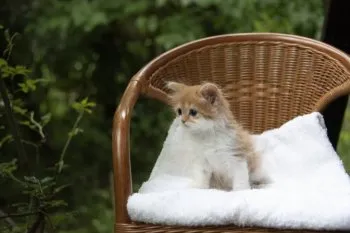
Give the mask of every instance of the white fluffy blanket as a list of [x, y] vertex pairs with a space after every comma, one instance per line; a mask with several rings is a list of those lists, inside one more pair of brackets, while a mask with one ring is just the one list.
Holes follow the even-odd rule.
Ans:
[[[164, 174], [144, 183], [139, 192], [132, 195], [129, 199], [127, 208], [131, 219], [135, 221], [157, 224], [191, 226], [226, 225], [272, 227], [306, 229], [350, 230], [350, 180], [337, 154], [333, 149], [327, 137], [322, 115], [318, 112], [297, 117], [278, 128], [254, 136], [256, 146], [263, 155], [264, 165], [267, 169], [273, 181], [270, 186], [259, 189], [231, 192], [210, 189], [204, 190], [187, 188], [188, 181], [185, 177], [171, 176]], [[156, 167], [168, 166], [161, 154], [157, 162]]]

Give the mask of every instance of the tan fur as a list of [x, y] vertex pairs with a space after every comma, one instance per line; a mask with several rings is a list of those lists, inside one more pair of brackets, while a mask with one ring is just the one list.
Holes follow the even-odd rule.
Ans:
[[[240, 125], [234, 117], [230, 108], [230, 106], [221, 89], [213, 83], [205, 83], [198, 85], [189, 86], [181, 83], [169, 82], [167, 86], [171, 91], [170, 96], [171, 104], [175, 111], [180, 107], [184, 112], [183, 120], [190, 121], [192, 117], [187, 114], [192, 105], [199, 113], [197, 117], [202, 117], [214, 119], [222, 116], [226, 117], [236, 134], [236, 140], [238, 155], [235, 156], [241, 156], [247, 158], [249, 172], [253, 172], [259, 166], [260, 160], [258, 155], [254, 149], [252, 141], [251, 134]], [[211, 101], [215, 94], [217, 96], [212, 105], [210, 101]]]
[[[171, 104], [176, 112], [177, 107], [181, 107], [185, 109], [183, 110], [187, 110], [192, 106], [196, 107], [199, 113], [203, 115], [204, 117], [211, 118], [215, 117], [216, 111], [215, 113], [215, 109], [210, 106], [207, 102], [200, 99], [200, 89], [201, 85], [189, 86], [180, 83], [181, 87], [177, 86], [172, 90], [177, 91], [170, 95]], [[174, 88], [174, 84], [172, 81], [172, 88]], [[181, 88], [182, 89], [177, 89], [177, 88]]]

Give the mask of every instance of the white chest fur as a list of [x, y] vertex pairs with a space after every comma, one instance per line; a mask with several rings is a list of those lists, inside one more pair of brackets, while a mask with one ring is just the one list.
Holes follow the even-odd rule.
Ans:
[[[235, 148], [234, 131], [228, 128], [218, 127], [213, 130], [206, 132], [195, 133], [182, 125], [179, 121], [175, 120], [169, 130], [168, 136], [164, 144], [162, 152], [163, 161], [156, 161], [163, 164], [163, 168], [167, 167], [166, 173], [170, 175], [187, 177], [193, 179], [193, 187], [200, 188], [209, 188], [211, 179], [214, 174], [220, 181], [220, 183], [228, 184], [228, 188], [239, 189], [244, 189], [249, 188], [249, 178], [246, 160], [239, 157], [235, 156]], [[154, 169], [150, 178], [160, 172], [164, 173], [164, 170]], [[169, 163], [165, 167], [163, 163]]]

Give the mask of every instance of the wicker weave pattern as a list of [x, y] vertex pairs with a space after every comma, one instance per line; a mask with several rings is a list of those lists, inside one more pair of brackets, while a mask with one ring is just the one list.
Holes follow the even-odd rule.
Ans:
[[116, 217], [115, 232], [143, 233], [148, 232], [188, 233], [245, 232], [317, 232], [298, 230], [255, 228], [242, 228], [229, 226], [221, 227], [201, 227], [191, 228], [172, 226], [150, 225], [130, 222], [126, 207], [128, 198], [132, 191], [130, 156], [130, 126], [133, 107], [142, 94], [167, 103], [168, 99], [164, 85], [166, 81], [179, 81], [188, 84], [196, 84], [206, 81], [214, 82], [222, 87], [230, 103], [232, 111], [238, 120], [247, 129], [255, 133], [277, 127], [296, 116], [314, 111], [322, 111], [333, 99], [350, 93], [350, 58], [345, 54], [330, 46], [311, 39], [289, 35], [270, 33], [250, 33], [246, 34], [224, 35], [191, 42], [161, 55], [149, 63], [133, 77], [124, 93], [113, 120], [113, 159], [115, 195], [115, 211]]
[[298, 115], [313, 111], [318, 100], [331, 90], [347, 81], [350, 75], [339, 62], [320, 51], [296, 44], [277, 42], [252, 42], [248, 41], [207, 46], [187, 53], [177, 57], [154, 72], [149, 81], [151, 86], [165, 91], [164, 86], [166, 80], [179, 81], [188, 84], [197, 84], [204, 81], [210, 81], [222, 86], [236, 118], [248, 129], [255, 133], [259, 133], [265, 130], [280, 126], [283, 123]]
[[146, 233], [150, 232], [155, 233], [184, 233], [182, 232], [191, 233], [244, 233], [249, 232], [253, 233], [272, 232], [295, 233], [316, 233], [321, 231], [301, 230], [277, 229], [273, 229], [265, 228], [267, 229], [257, 228], [244, 228], [232, 226], [220, 227], [210, 227], [196, 228], [174, 227], [164, 226], [158, 225], [136, 224], [115, 224], [115, 232], [132, 233]]

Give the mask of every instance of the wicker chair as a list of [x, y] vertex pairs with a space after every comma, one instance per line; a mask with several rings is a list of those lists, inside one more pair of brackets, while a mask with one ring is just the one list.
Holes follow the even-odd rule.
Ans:
[[[233, 34], [211, 37], [198, 40], [180, 46], [159, 56], [150, 62], [131, 79], [118, 107], [115, 113], [113, 125], [113, 154], [115, 201], [115, 232], [177, 232], [204, 232], [208, 233], [221, 232], [274, 232], [278, 231], [291, 232], [296, 231], [285, 229], [243, 228], [233, 226], [193, 228], [151, 225], [130, 221], [126, 208], [127, 200], [132, 191], [130, 160], [129, 135], [131, 117], [133, 108], [140, 95], [146, 96], [167, 103], [167, 91], [164, 87], [164, 81], [170, 80], [183, 82], [187, 84], [195, 84], [205, 80], [214, 82], [221, 86], [228, 96], [232, 111], [238, 120], [248, 129], [255, 133], [276, 127], [298, 115], [322, 110], [332, 101], [338, 97], [350, 93], [350, 58], [342, 52], [322, 42], [298, 36], [272, 33], [248, 33], [246, 34]], [[299, 230], [298, 232], [312, 232]]]

